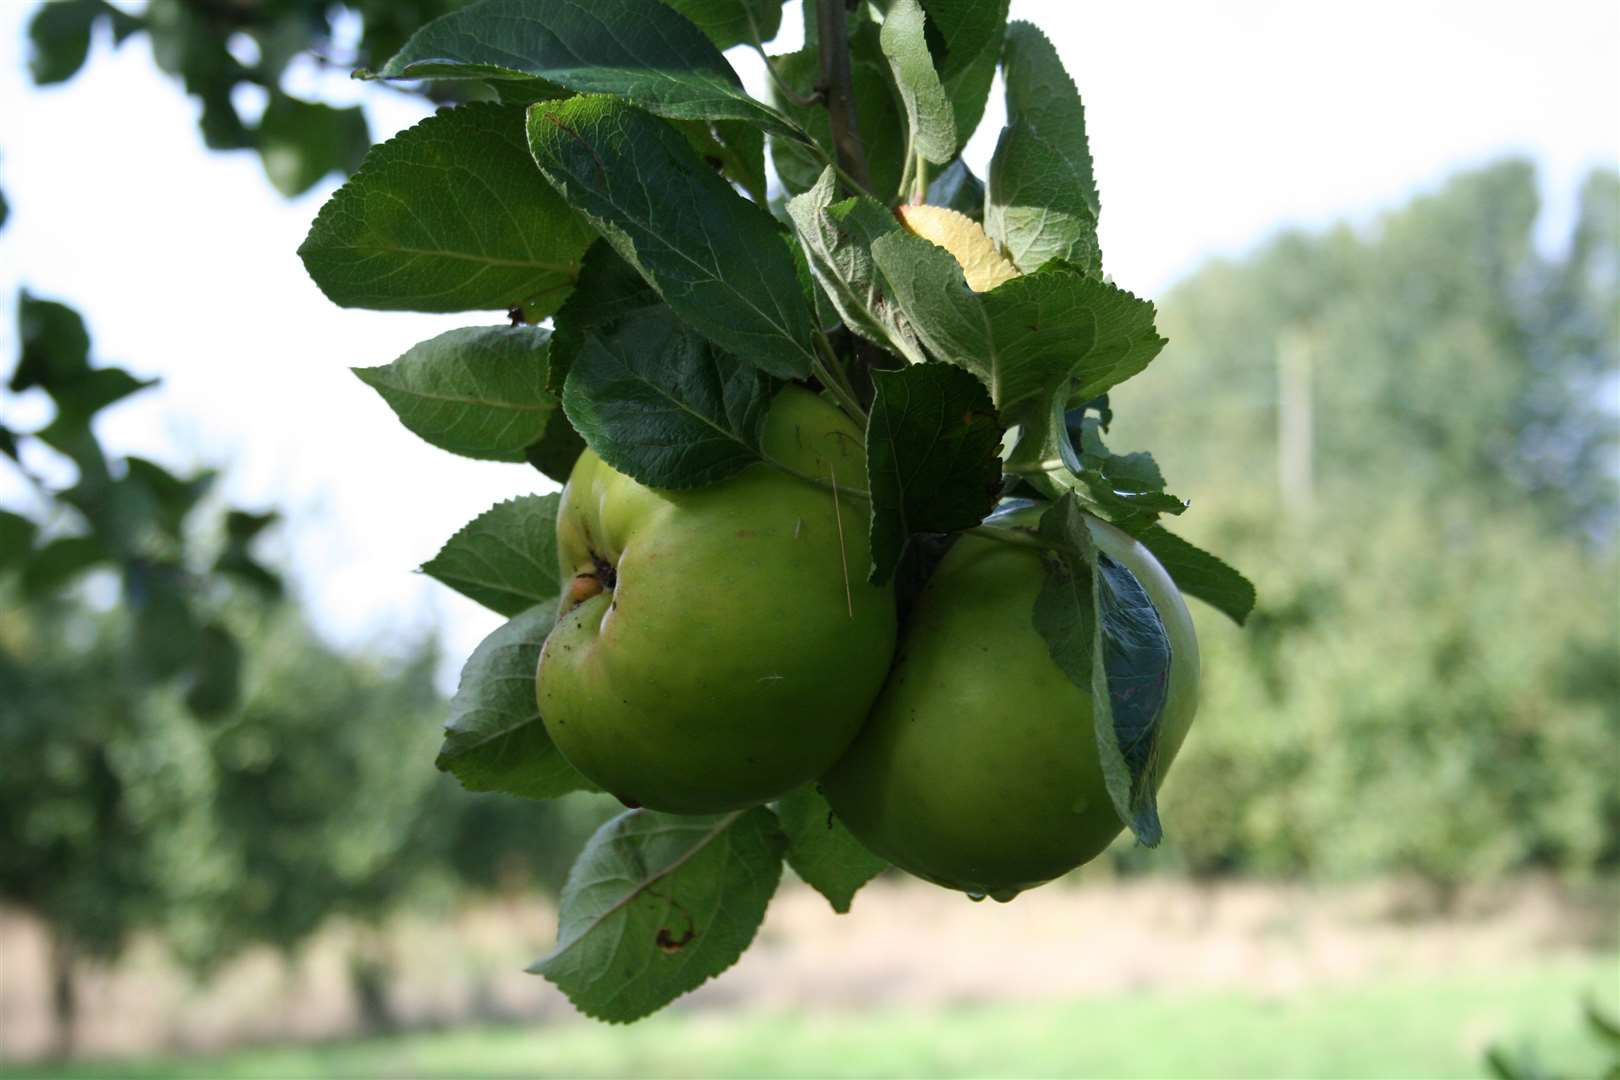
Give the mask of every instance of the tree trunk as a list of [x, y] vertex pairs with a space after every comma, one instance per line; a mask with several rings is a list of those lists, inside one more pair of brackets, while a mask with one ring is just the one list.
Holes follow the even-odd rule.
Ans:
[[53, 1029], [52, 1052], [53, 1056], [65, 1059], [73, 1056], [77, 1050], [79, 998], [76, 977], [76, 951], [71, 942], [64, 934], [57, 932], [50, 935], [50, 976]]

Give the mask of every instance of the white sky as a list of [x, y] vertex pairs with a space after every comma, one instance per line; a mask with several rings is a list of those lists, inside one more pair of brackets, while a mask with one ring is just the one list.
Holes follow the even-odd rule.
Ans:
[[[174, 466], [225, 465], [225, 495], [236, 503], [282, 508], [289, 520], [274, 543], [323, 629], [341, 643], [385, 645], [442, 625], [452, 668], [499, 619], [412, 571], [462, 524], [498, 500], [550, 486], [530, 468], [457, 459], [418, 442], [346, 367], [386, 363], [416, 341], [453, 326], [498, 321], [497, 315], [427, 316], [338, 310], [307, 279], [294, 252], [333, 182], [290, 204], [273, 193], [252, 153], [207, 153], [194, 123], [198, 106], [155, 68], [144, 37], [112, 54], [101, 41], [85, 71], [66, 86], [37, 92], [27, 80], [25, 30], [32, 0], [0, 0], [0, 182], [13, 214], [0, 236], [0, 372], [17, 355], [12, 300], [19, 286], [78, 307], [90, 323], [97, 357], [164, 380], [164, 386], [108, 412], [97, 429], [115, 453], [142, 453]], [[1551, 249], [1569, 228], [1575, 184], [1591, 165], [1620, 165], [1620, 4], [1609, 2], [1222, 2], [1090, 3], [1014, 0], [1012, 14], [1046, 28], [1082, 92], [1103, 205], [1102, 240], [1111, 273], [1122, 285], [1153, 296], [1211, 255], [1243, 253], [1283, 226], [1368, 219], [1460, 169], [1514, 152], [1539, 163], [1548, 207], [1540, 238]], [[365, 101], [377, 140], [426, 115], [420, 101], [307, 70], [291, 89], [337, 102]], [[968, 157], [981, 176], [1004, 115], [998, 85]], [[6, 421], [25, 430], [49, 417], [43, 401], [26, 398]], [[0, 505], [18, 505], [27, 493], [15, 475], [0, 467]], [[734, 51], [733, 60], [756, 93], [763, 93], [758, 60]], [[798, 45], [797, 3], [785, 12], [781, 52]]]

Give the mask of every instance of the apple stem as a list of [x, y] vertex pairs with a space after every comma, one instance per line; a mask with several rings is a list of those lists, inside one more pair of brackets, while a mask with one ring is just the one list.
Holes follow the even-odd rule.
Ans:
[[1026, 529], [1011, 529], [999, 526], [979, 525], [962, 531], [967, 535], [972, 535], [1013, 546], [1023, 547], [1039, 551], [1061, 550], [1061, 545], [1043, 540]]
[[861, 406], [851, 386], [843, 376], [842, 367], [829, 339], [823, 331], [815, 330], [812, 337], [821, 358], [812, 364], [812, 371], [825, 387], [837, 400], [846, 413], [864, 429], [868, 414]]

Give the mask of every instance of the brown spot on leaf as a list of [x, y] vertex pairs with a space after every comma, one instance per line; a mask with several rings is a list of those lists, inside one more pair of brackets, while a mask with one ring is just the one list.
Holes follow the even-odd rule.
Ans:
[[656, 943], [660, 950], [669, 956], [679, 952], [696, 937], [696, 930], [689, 926], [679, 938], [675, 937], [667, 927], [661, 927], [656, 936]]

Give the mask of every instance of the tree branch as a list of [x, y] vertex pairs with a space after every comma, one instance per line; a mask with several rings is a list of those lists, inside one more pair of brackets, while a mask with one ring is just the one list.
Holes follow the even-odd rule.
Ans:
[[870, 180], [854, 104], [850, 53], [844, 0], [819, 0], [816, 4], [818, 25], [821, 78], [821, 89], [828, 111], [839, 168], [863, 189], [870, 189]]

